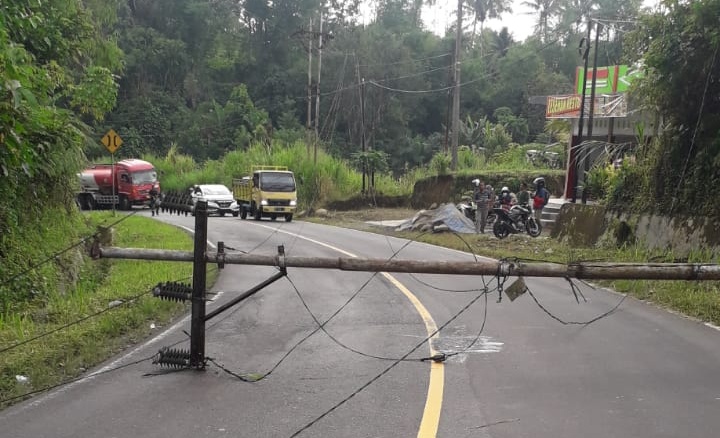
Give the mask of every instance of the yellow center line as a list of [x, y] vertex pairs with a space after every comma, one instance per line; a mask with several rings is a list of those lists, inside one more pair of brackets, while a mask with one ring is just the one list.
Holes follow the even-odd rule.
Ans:
[[[429, 384], [423, 415], [417, 436], [419, 438], [434, 438], [437, 434], [442, 406], [444, 385], [444, 363], [431, 361]], [[432, 339], [437, 338], [437, 326], [430, 313], [418, 298], [405, 286], [393, 276], [385, 271], [380, 273], [407, 297], [423, 320], [428, 336], [433, 335], [429, 342], [430, 356], [437, 354], [432, 345]], [[330, 249], [353, 258], [358, 257], [354, 254], [326, 243], [290, 232], [264, 225], [249, 222], [249, 223], [281, 233], [287, 234]]]

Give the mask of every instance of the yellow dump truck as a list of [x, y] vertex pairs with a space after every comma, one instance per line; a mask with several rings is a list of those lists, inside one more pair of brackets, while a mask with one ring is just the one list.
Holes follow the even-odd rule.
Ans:
[[293, 215], [296, 210], [297, 202], [296, 182], [293, 172], [282, 166], [253, 166], [252, 175], [241, 178], [233, 179], [232, 186], [233, 192], [240, 209], [240, 217], [245, 220], [249, 214], [259, 221], [262, 217], [268, 217], [275, 221], [279, 217], [284, 217], [286, 222], [292, 221]]

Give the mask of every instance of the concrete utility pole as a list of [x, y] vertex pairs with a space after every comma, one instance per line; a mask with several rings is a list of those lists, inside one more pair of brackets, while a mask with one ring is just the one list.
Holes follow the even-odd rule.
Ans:
[[356, 56], [356, 72], [359, 85], [360, 114], [361, 130], [361, 139], [362, 163], [362, 194], [366, 193], [366, 174], [367, 172], [365, 155], [366, 151], [366, 143], [365, 120], [365, 83], [364, 78], [361, 78], [359, 64]]
[[581, 95], [580, 110], [578, 125], [578, 139], [575, 145], [577, 147], [571, 147], [570, 154], [570, 162], [572, 166], [573, 173], [572, 182], [572, 197], [571, 202], [575, 203], [577, 199], [577, 188], [579, 179], [577, 162], [577, 157], [580, 152], [580, 148], [578, 147], [583, 141], [584, 117], [586, 92], [589, 58], [590, 42], [592, 27], [592, 21], [588, 20], [588, 24], [586, 42], [586, 47], [583, 54], [584, 66]]
[[462, 16], [463, 0], [458, 0], [457, 13], [457, 23], [455, 47], [454, 78], [454, 93], [452, 117], [451, 157], [451, 169], [456, 171], [458, 158], [458, 144], [460, 117], [460, 64], [461, 48], [462, 26]]
[[[312, 92], [313, 94], [312, 85], [312, 63], [313, 41], [312, 36], [309, 41], [310, 46], [308, 52], [308, 74], [307, 97], [307, 108], [306, 137], [306, 143], [307, 155], [310, 156], [310, 146], [312, 139], [311, 133], [312, 125]], [[313, 22], [310, 18], [309, 27], [309, 31], [311, 35], [313, 31]]]
[[[593, 121], [595, 104], [597, 64], [598, 60], [598, 52], [599, 38], [601, 27], [601, 23], [596, 23], [595, 35], [593, 69], [592, 71], [591, 90], [590, 105], [588, 121], [588, 138], [592, 140], [593, 130]], [[589, 153], [585, 153], [583, 169], [584, 169], [584, 184], [582, 196], [582, 204], [586, 204], [588, 192], [587, 187], [587, 172], [589, 171], [589, 167], [590, 160]]]
[[202, 255], [188, 251], [173, 250], [106, 247], [100, 247], [97, 252], [100, 258], [197, 262], [199, 257], [201, 263], [217, 263], [237, 265], [273, 266], [283, 268], [334, 269], [345, 271], [388, 272], [466, 275], [510, 276], [560, 278], [597, 279], [691, 280], [695, 281], [720, 280], [720, 265], [696, 263], [633, 263], [611, 262], [581, 262], [566, 264], [560, 264], [545, 262], [534, 262], [522, 263], [498, 260], [460, 261], [443, 261], [338, 257], [317, 257], [224, 253], [205, 251]]
[[314, 129], [315, 133], [314, 142], [314, 149], [313, 160], [316, 165], [317, 162], [317, 144], [319, 140], [319, 126], [320, 104], [320, 86], [322, 62], [322, 57], [323, 41], [324, 37], [323, 32], [323, 21], [322, 10], [320, 13], [319, 33], [318, 40], [318, 66], [316, 88], [315, 124]]

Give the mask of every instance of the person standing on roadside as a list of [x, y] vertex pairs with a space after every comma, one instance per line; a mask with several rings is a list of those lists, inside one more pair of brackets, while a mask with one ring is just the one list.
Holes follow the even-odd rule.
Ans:
[[539, 225], [541, 223], [542, 211], [545, 206], [548, 202], [550, 196], [548, 191], [545, 187], [545, 182], [544, 178], [540, 177], [534, 180], [533, 182], [536, 188], [535, 193], [533, 197], [533, 205], [534, 215], [537, 222]]
[[530, 202], [530, 194], [528, 190], [528, 186], [527, 183], [523, 182], [520, 186], [520, 190], [518, 194], [517, 195], [517, 203], [522, 206], [529, 206]]
[[474, 195], [474, 199], [477, 208], [476, 215], [476, 233], [484, 233], [487, 220], [489, 203], [490, 201], [489, 194], [484, 183], [479, 181]]

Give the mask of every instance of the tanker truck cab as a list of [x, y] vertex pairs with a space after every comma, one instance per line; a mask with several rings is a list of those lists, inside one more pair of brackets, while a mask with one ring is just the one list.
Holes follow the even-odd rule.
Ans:
[[263, 217], [269, 217], [273, 220], [281, 216], [288, 222], [292, 221], [297, 204], [297, 194], [294, 174], [285, 167], [277, 166], [254, 166], [252, 176], [233, 180], [233, 191], [240, 207], [241, 218], [245, 219], [249, 213], [258, 221]]
[[150, 199], [150, 191], [154, 189], [156, 193], [161, 192], [156, 170], [152, 164], [142, 160], [132, 159], [127, 159], [111, 164], [96, 164], [89, 167], [79, 174], [80, 182], [80, 191], [77, 196], [78, 204], [82, 209], [108, 208], [114, 205], [123, 210], [129, 210], [134, 205], [149, 205]]

